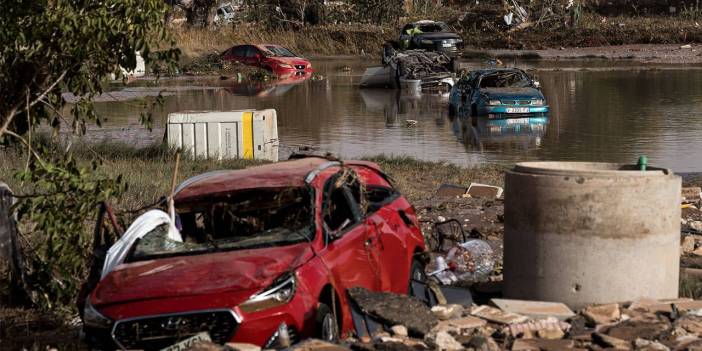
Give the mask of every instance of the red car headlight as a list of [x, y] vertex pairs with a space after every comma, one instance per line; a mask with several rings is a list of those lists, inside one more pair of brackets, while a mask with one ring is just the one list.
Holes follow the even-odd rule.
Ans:
[[278, 63], [278, 66], [281, 68], [292, 69], [293, 67], [292, 65], [283, 63]]
[[297, 284], [297, 281], [294, 273], [287, 273], [276, 279], [268, 288], [266, 288], [253, 295], [246, 301], [239, 306], [241, 310], [248, 313], [258, 311], [283, 305], [289, 302], [294, 296]]

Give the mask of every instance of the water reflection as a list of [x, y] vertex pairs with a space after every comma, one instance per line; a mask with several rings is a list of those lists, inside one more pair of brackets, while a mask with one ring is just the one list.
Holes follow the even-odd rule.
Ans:
[[224, 83], [224, 88], [233, 95], [263, 97], [270, 97], [274, 96], [279, 97], [284, 95], [290, 91], [295, 85], [302, 84], [310, 78], [311, 74], [302, 74], [289, 74], [274, 80], [258, 81], [244, 81], [242, 80], [228, 81]]
[[536, 149], [540, 146], [548, 124], [548, 117], [542, 117], [491, 120], [485, 117], [473, 117], [461, 116], [459, 117], [450, 117], [453, 132], [469, 151], [485, 151], [489, 150], [507, 152], [527, 151]]

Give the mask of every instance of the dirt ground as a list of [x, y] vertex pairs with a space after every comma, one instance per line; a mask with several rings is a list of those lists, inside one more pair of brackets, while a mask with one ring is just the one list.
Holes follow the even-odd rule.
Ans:
[[645, 63], [666, 64], [702, 64], [702, 44], [695, 43], [688, 46], [677, 44], [642, 44], [611, 46], [581, 47], [575, 48], [555, 48], [539, 50], [504, 50], [496, 49], [483, 51], [488, 55], [500, 58], [513, 57], [519, 57], [549, 60], [592, 59], [629, 60]]

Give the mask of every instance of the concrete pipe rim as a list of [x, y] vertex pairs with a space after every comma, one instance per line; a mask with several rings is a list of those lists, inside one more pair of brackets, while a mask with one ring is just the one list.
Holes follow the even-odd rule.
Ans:
[[559, 161], [536, 161], [532, 162], [518, 162], [510, 172], [515, 173], [541, 175], [574, 176], [592, 176], [615, 177], [657, 177], [674, 175], [671, 169], [648, 166], [645, 171], [640, 171], [638, 165], [632, 164], [617, 163], [597, 162], [581, 162]]

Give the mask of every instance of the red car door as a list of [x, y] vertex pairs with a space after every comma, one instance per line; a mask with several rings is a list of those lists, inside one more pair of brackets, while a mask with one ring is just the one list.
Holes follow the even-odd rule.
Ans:
[[332, 274], [339, 291], [344, 291], [348, 288], [360, 286], [375, 291], [380, 290], [380, 273], [377, 261], [371, 258], [371, 249], [374, 237], [369, 236], [368, 226], [363, 219], [352, 191], [345, 185], [335, 188], [334, 182], [339, 177], [332, 177], [326, 183], [323, 197], [321, 225], [325, 236], [325, 246], [318, 254]]
[[244, 63], [248, 65], [260, 67], [261, 58], [263, 57], [261, 51], [255, 47], [250, 45], [248, 45], [246, 51], [246, 55], [244, 59]]

